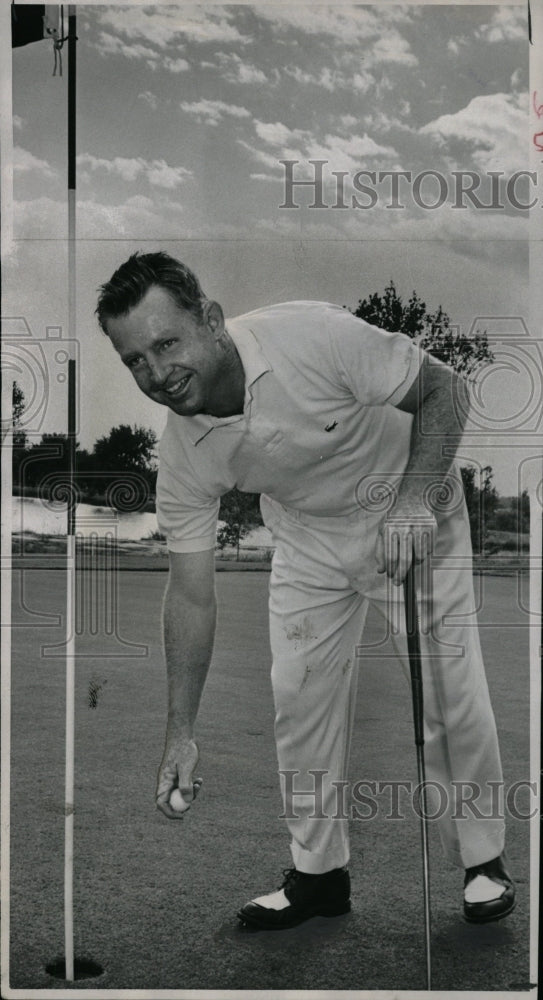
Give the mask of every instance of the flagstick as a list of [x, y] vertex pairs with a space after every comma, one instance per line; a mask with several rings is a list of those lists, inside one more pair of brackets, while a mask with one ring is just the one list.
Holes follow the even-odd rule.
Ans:
[[[65, 757], [65, 850], [64, 875], [65, 954], [65, 979], [74, 981], [73, 882], [74, 812], [75, 717], [75, 592], [76, 574], [75, 517], [75, 499], [71, 488], [68, 505], [67, 558], [66, 649], [66, 734]], [[70, 487], [73, 486], [74, 475], [73, 450], [72, 444], [75, 413], [75, 360], [71, 359], [68, 363], [68, 414], [70, 461]]]
[[2, 833], [1, 848], [2, 893], [0, 902], [1, 918], [5, 936], [3, 942], [2, 955], [3, 963], [1, 991], [6, 996], [9, 986], [9, 958], [8, 953], [10, 906], [10, 779], [11, 713], [11, 617], [12, 595], [12, 457], [13, 435], [13, 379], [7, 365], [2, 371], [1, 388], [2, 449], [1, 454], [1, 611], [0, 646], [2, 699], [1, 714], [1, 743], [0, 770], [2, 789], [0, 820]]
[[[74, 981], [73, 881], [74, 813], [75, 705], [75, 593], [76, 571], [75, 522], [76, 512], [75, 487], [76, 413], [76, 362], [72, 357], [68, 363], [68, 435], [69, 457], [69, 492], [67, 516], [67, 593], [66, 616], [66, 739], [65, 762], [65, 840], [64, 885], [65, 959], [65, 979]], [[76, 231], [76, 25], [75, 6], [71, 4], [69, 8], [68, 27], [68, 273], [69, 295], [69, 336], [73, 343], [76, 333], [75, 243]]]

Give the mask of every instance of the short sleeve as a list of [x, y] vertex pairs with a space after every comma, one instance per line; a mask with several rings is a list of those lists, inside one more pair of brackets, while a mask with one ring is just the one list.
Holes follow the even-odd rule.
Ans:
[[418, 374], [424, 358], [424, 352], [406, 334], [386, 332], [352, 315], [348, 310], [339, 308], [328, 311], [328, 326], [333, 354], [340, 378], [363, 405], [397, 404], [405, 395]]
[[156, 496], [157, 521], [159, 529], [166, 537], [168, 549], [173, 552], [195, 552], [213, 549], [216, 544], [216, 533], [220, 499], [199, 494], [197, 489], [183, 475], [180, 469], [174, 469], [164, 456], [161, 449]]

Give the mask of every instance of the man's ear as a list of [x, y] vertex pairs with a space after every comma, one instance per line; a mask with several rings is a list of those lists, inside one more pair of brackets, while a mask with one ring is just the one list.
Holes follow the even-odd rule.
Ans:
[[224, 334], [225, 324], [223, 310], [217, 301], [207, 300], [204, 306], [204, 322], [208, 328], [214, 335], [217, 340]]

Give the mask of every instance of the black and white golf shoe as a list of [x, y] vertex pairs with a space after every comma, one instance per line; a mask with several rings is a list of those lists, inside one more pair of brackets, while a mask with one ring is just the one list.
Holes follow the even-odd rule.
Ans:
[[511, 913], [515, 906], [515, 889], [512, 879], [505, 867], [502, 856], [487, 862], [467, 869], [465, 874], [464, 887], [464, 915], [466, 920], [473, 923], [485, 923], [500, 919]]
[[268, 930], [292, 928], [315, 916], [333, 917], [349, 912], [351, 908], [350, 897], [350, 879], [348, 869], [343, 867], [323, 874], [309, 874], [298, 871], [294, 868], [283, 870], [284, 879], [280, 888], [273, 893], [256, 898], [246, 904], [238, 913], [238, 917], [243, 924], [250, 927]]

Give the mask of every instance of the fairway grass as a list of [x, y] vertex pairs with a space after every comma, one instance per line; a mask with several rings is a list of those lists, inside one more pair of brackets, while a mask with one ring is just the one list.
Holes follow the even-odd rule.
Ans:
[[[220, 611], [215, 651], [197, 725], [203, 791], [184, 821], [170, 822], [154, 808], [154, 784], [162, 749], [167, 692], [160, 640], [160, 611], [165, 575], [126, 571], [116, 576], [113, 595], [83, 572], [76, 669], [75, 953], [104, 967], [99, 982], [79, 981], [78, 988], [166, 990], [176, 989], [243, 990], [265, 989], [416, 990], [424, 987], [424, 942], [418, 818], [410, 812], [402, 822], [387, 819], [383, 808], [373, 820], [351, 822], [353, 913], [333, 920], [318, 918], [287, 933], [245, 933], [238, 928], [235, 912], [249, 898], [276, 888], [290, 859], [276, 773], [267, 620], [268, 572], [222, 573], [216, 576]], [[59, 571], [14, 571], [14, 616], [12, 681], [11, 988], [59, 988], [44, 968], [63, 954], [63, 886], [64, 682], [63, 643], [64, 574]], [[434, 990], [513, 990], [528, 984], [529, 906], [528, 822], [509, 820], [508, 861], [520, 891], [517, 911], [499, 924], [471, 928], [461, 918], [462, 873], [444, 864], [435, 828], [430, 828], [431, 856]], [[524, 584], [515, 578], [478, 577], [476, 583], [488, 677], [501, 738], [506, 784], [529, 779], [528, 654]], [[369, 615], [367, 638], [378, 653], [362, 662], [351, 761], [351, 780], [417, 780], [409, 690], [376, 616]], [[104, 606], [116, 607], [112, 630]]]

